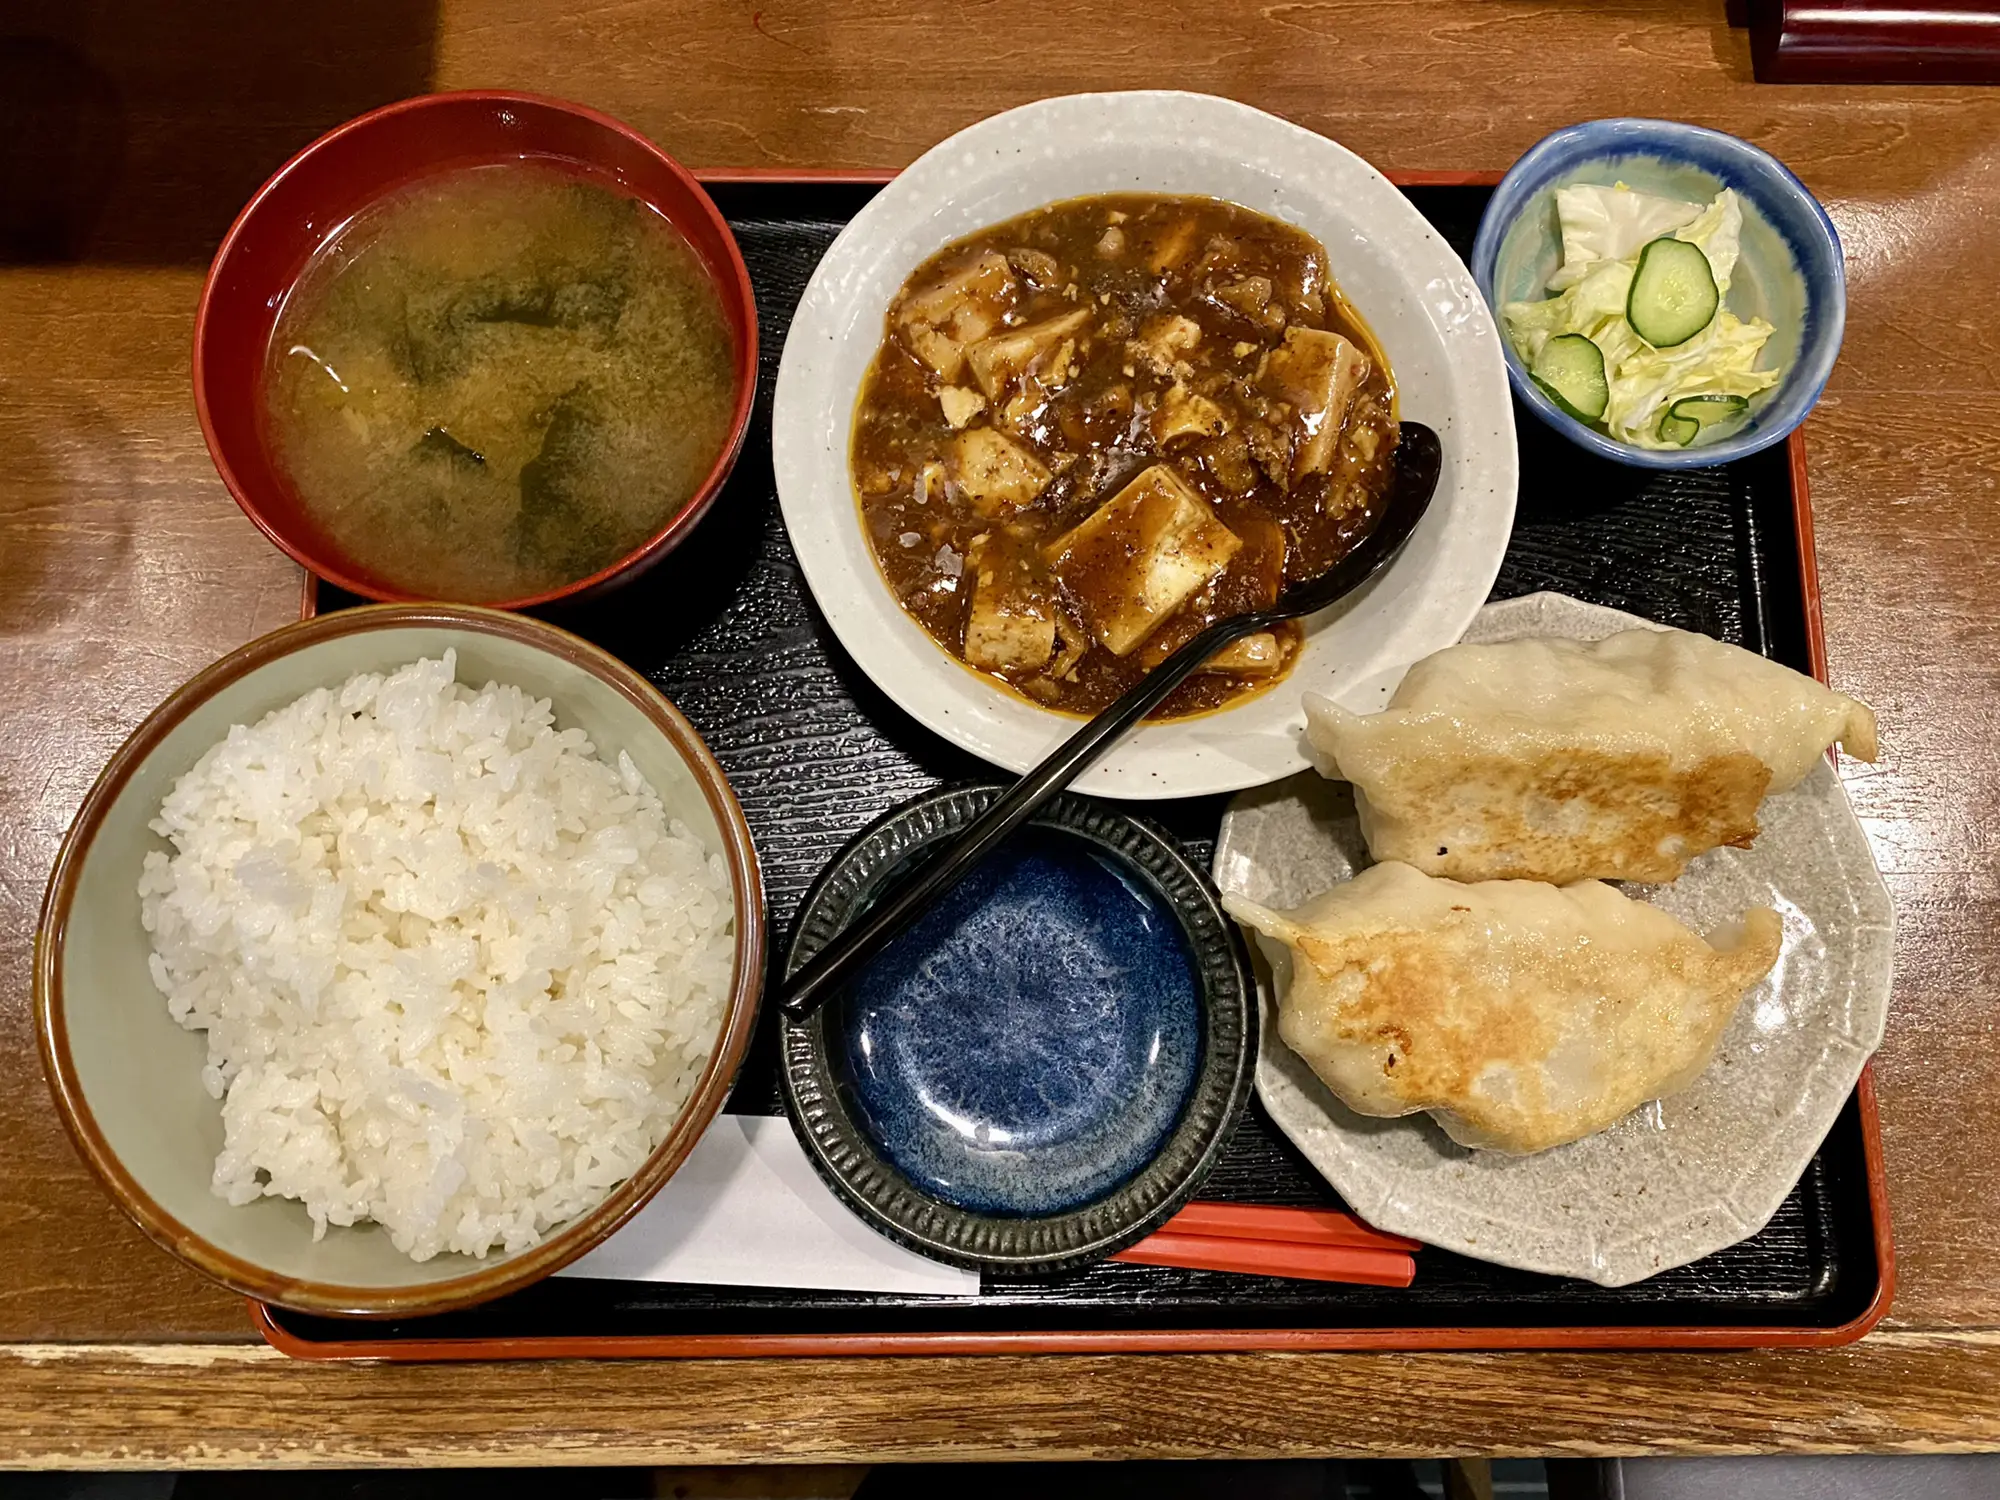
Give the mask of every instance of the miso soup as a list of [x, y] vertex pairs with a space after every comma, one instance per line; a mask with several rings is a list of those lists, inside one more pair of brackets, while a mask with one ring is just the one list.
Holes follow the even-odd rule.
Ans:
[[734, 345], [718, 293], [699, 257], [667, 219], [639, 200], [549, 164], [512, 163], [462, 169], [417, 183], [369, 208], [318, 253], [286, 301], [273, 335], [263, 389], [267, 444], [309, 515], [362, 572], [403, 592], [456, 601], [499, 601], [552, 591], [607, 567], [642, 543], [693, 497], [728, 439], [734, 400]]

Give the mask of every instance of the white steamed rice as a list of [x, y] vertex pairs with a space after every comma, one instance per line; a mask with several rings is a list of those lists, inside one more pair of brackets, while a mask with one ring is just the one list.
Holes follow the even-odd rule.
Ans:
[[606, 764], [580, 729], [556, 730], [549, 702], [497, 684], [476, 692], [456, 682], [454, 652], [310, 693], [251, 727], [236, 726], [172, 787], [153, 826], [176, 851], [148, 853], [139, 886], [154, 980], [181, 1025], [208, 1032], [207, 1090], [222, 1101], [226, 1143], [214, 1166], [213, 1191], [239, 1205], [270, 1194], [301, 1200], [315, 1228], [376, 1220], [412, 1258], [518, 1250], [597, 1203], [641, 1166], [676, 1117], [716, 1044], [733, 971], [733, 925], [726, 866], [663, 807], [628, 755]]

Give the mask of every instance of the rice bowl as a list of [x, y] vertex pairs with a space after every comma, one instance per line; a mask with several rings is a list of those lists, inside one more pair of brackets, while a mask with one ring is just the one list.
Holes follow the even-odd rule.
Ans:
[[[234, 1289], [300, 1311], [367, 1316], [421, 1316], [511, 1292], [581, 1255], [633, 1215], [677, 1168], [723, 1103], [750, 1042], [763, 975], [764, 910], [754, 848], [729, 785], [690, 725], [638, 675], [597, 648], [535, 620], [463, 606], [356, 608], [284, 628], [243, 648], [192, 679], [133, 732], [86, 798], [53, 869], [36, 948], [35, 997], [39, 1040], [60, 1114], [83, 1156], [125, 1211], [158, 1243]], [[401, 822], [421, 800], [453, 825], [460, 863]], [[453, 736], [482, 746], [481, 774], [440, 780]], [[372, 725], [338, 697], [355, 677], [376, 683]], [[226, 834], [210, 828], [210, 799], [233, 799]], [[304, 699], [303, 720], [264, 721]], [[412, 754], [382, 752], [407, 732]], [[308, 788], [300, 756], [320, 767]]]
[[173, 785], [152, 828], [175, 847], [147, 852], [139, 885], [153, 977], [178, 1023], [208, 1034], [204, 1087], [223, 1104], [225, 1144], [215, 1163], [214, 1191], [238, 1206], [269, 1194], [301, 1200], [315, 1231], [375, 1219], [411, 1258], [525, 1249], [637, 1171], [689, 1094], [719, 1030], [732, 965], [727, 870], [680, 821], [670, 822], [628, 753], [607, 765], [580, 728], [556, 729], [549, 701], [491, 682], [477, 692], [456, 680], [456, 652], [318, 689], [225, 737]]

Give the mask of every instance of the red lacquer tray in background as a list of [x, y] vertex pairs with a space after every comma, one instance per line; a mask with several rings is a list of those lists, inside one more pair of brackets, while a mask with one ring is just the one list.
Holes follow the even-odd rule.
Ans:
[[[255, 1326], [274, 1347], [297, 1357], [411, 1361], [460, 1359], [1220, 1351], [1829, 1347], [1859, 1339], [1886, 1314], [1894, 1291], [1893, 1252], [1872, 1080], [1865, 1070], [1847, 1115], [1834, 1131], [1850, 1142], [1851, 1215], [1866, 1214], [1866, 1230], [1853, 1236], [1856, 1263], [1836, 1270], [1856, 1279], [1847, 1315], [1828, 1325], [1785, 1321], [1781, 1304], [1766, 1318], [1743, 1316], [1724, 1323], [1674, 1320], [1605, 1322], [1537, 1317], [1504, 1324], [1505, 1298], [1493, 1300], [1494, 1323], [1386, 1325], [1379, 1315], [1371, 1326], [1230, 1326], [1223, 1307], [1208, 1326], [1143, 1327], [1123, 1326], [1053, 1326], [1053, 1315], [1036, 1327], [1036, 1308], [1021, 1308], [1017, 1326], [993, 1329], [848, 1328], [799, 1332], [771, 1327], [772, 1315], [747, 1318], [745, 1330], [563, 1333], [545, 1327], [511, 1328], [505, 1302], [481, 1311], [478, 1329], [351, 1323], [308, 1320], [252, 1303]], [[1781, 456], [1759, 470], [1759, 484], [1781, 486], [1791, 537], [1773, 555], [1791, 577], [1782, 581], [1788, 619], [1777, 622], [1794, 641], [1794, 660], [1824, 680], [1826, 672], [1803, 438], [1794, 432]], [[699, 173], [734, 212], [757, 274], [751, 226], [783, 223], [788, 198], [879, 184], [893, 173], [803, 173], [749, 170]], [[1499, 174], [1399, 173], [1390, 176], [1421, 201], [1491, 187]], [[1457, 1258], [1423, 1251], [1409, 1296], [1413, 1315], [1423, 1303], [1427, 1260], [1434, 1269]], [[344, 604], [306, 578], [303, 612]], [[775, 352], [790, 305], [762, 308]], [[1523, 494], [1537, 481], [1527, 457], [1533, 419], [1522, 414]], [[689, 685], [661, 671], [662, 685], [687, 709]], [[747, 482], [769, 486], [769, 473], [746, 458]], [[1768, 595], [1760, 591], [1752, 611], [1761, 619]], [[1544, 451], [1571, 452], [1552, 438]], [[696, 719], [713, 744], [718, 731]], [[856, 811], [855, 829], [873, 814]]]

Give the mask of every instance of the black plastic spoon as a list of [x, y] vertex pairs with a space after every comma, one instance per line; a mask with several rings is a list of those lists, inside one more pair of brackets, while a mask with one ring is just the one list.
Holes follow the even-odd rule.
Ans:
[[1438, 434], [1423, 424], [1403, 421], [1383, 515], [1353, 551], [1320, 576], [1292, 586], [1270, 607], [1218, 621], [1196, 635], [1107, 708], [1092, 718], [964, 829], [959, 838], [790, 976], [781, 994], [780, 1009], [796, 1021], [810, 1016], [850, 976], [983, 858], [991, 849], [1080, 773], [1104, 748], [1165, 699], [1191, 673], [1218, 650], [1243, 637], [1331, 606], [1376, 575], [1391, 561], [1417, 527], [1436, 489], [1443, 461]]

